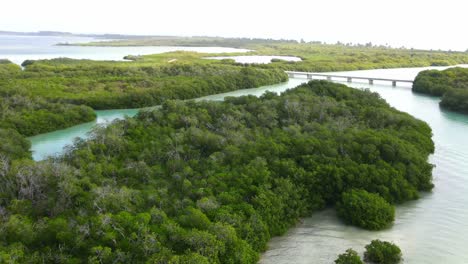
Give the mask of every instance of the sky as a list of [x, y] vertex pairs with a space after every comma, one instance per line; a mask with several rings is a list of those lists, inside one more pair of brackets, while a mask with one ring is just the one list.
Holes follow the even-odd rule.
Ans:
[[333, 43], [339, 42], [386, 44], [396, 47], [404, 46], [408, 48], [455, 50], [464, 51], [468, 49], [468, 0], [445, 0], [441, 1], [427, 0], [337, 0], [309, 1], [289, 0], [284, 1], [242, 0], [163, 0], [40, 0], [1, 0], [0, 30], [21, 31], [33, 31], [48, 30], [81, 33], [111, 33], [145, 35], [213, 36], [234, 37], [253, 37], [282, 39], [292, 39]]

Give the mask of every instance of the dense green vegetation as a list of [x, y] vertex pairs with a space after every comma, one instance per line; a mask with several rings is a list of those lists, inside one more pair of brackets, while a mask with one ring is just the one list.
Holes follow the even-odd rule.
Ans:
[[315, 72], [357, 70], [385, 68], [411, 67], [428, 66], [452, 65], [464, 63], [468, 63], [468, 54], [461, 52], [429, 51], [406, 49], [396, 49], [384, 47], [365, 46], [329, 45], [309, 43], [296, 44], [286, 43], [284, 44], [256, 45], [249, 48], [255, 50], [253, 54], [266, 55], [289, 55], [301, 57], [302, 61], [293, 63], [289, 62], [278, 62], [266, 65], [266, 67], [279, 68], [284, 70], [307, 71]]
[[364, 256], [365, 260], [373, 263], [380, 264], [395, 264], [399, 263], [402, 259], [402, 255], [401, 250], [398, 246], [390, 242], [377, 240], [373, 240], [369, 245], [366, 245], [366, 251], [364, 252]]
[[361, 259], [357, 252], [350, 248], [351, 249], [347, 249], [345, 253], [338, 255], [338, 257], [335, 261], [335, 264], [364, 264]]
[[27, 61], [23, 63], [24, 71], [18, 66], [8, 61], [0, 61], [0, 127], [14, 129], [26, 136], [47, 132], [94, 120], [95, 116], [93, 109], [135, 108], [157, 105], [169, 99], [189, 99], [212, 94], [282, 82], [287, 80], [287, 75], [280, 70], [259, 68], [252, 66], [234, 65], [230, 62], [203, 60], [203, 54], [177, 52], [160, 55], [146, 56], [142, 62], [103, 62], [84, 60], [60, 59], [37, 61]]
[[307, 43], [289, 40], [246, 39], [197, 37], [193, 38], [173, 37], [154, 37], [126, 40], [95, 42], [75, 45], [106, 46], [215, 46], [243, 48], [253, 50], [248, 53], [242, 53], [242, 55], [274, 55], [297, 56], [303, 59], [299, 62], [288, 62], [275, 60], [273, 64], [263, 65], [262, 67], [287, 70], [321, 72], [328, 71], [360, 70], [365, 69], [429, 66], [444, 66], [468, 63], [468, 52], [435, 51], [419, 50], [400, 48], [392, 48], [384, 46], [374, 46], [370, 43], [363, 45], [357, 45], [338, 43], [334, 45], [312, 42]]
[[455, 68], [451, 68], [441, 71], [435, 70], [431, 70], [420, 72], [413, 83], [413, 91], [415, 92], [438, 96], [442, 96], [442, 101], [440, 102], [440, 106], [447, 109], [464, 113], [468, 113], [468, 68], [463, 68], [457, 67]]
[[96, 115], [91, 108], [83, 105], [76, 105], [60, 102], [51, 102], [33, 93], [30, 89], [34, 89], [34, 81], [27, 85], [12, 85], [22, 74], [20, 67], [8, 61], [4, 61], [0, 66], [0, 128], [6, 128], [14, 130], [25, 136], [29, 136], [37, 134], [51, 131], [94, 120]]
[[339, 216], [349, 223], [366, 229], [377, 230], [387, 227], [390, 223], [394, 221], [395, 213], [394, 207], [377, 194], [370, 193], [364, 190], [358, 190], [352, 189], [342, 194], [341, 200], [337, 206], [337, 211]]
[[[241, 66], [200, 59], [201, 54], [179, 52], [145, 57], [145, 60], [130, 62], [107, 62], [64, 60], [56, 60], [41, 62], [35, 62], [27, 67], [23, 79], [17, 79], [11, 86], [33, 87], [35, 94], [51, 100], [60, 100], [75, 104], [84, 104], [96, 109], [135, 108], [157, 105], [168, 99], [188, 99], [245, 88], [250, 88], [287, 81], [287, 75], [280, 70], [270, 69], [262, 69], [252, 66]], [[160, 57], [167, 57], [167, 61], [176, 60], [174, 63], [160, 62]], [[36, 79], [37, 74], [41, 77]]]
[[[369, 263], [380, 264], [395, 264], [399, 263], [402, 259], [402, 254], [401, 250], [398, 246], [390, 242], [384, 241], [378, 240], [372, 240], [371, 243], [365, 246], [364, 258], [365, 262]], [[338, 255], [338, 257], [335, 261], [336, 264], [362, 264], [364, 263], [356, 251], [350, 248], [351, 249], [347, 249], [345, 253]]]
[[[426, 159], [434, 150], [430, 129], [426, 124], [390, 107], [376, 94], [322, 81], [314, 81], [278, 96], [270, 92], [259, 98], [248, 96], [228, 99], [224, 102], [183, 102], [170, 99], [190, 99], [211, 94], [287, 81], [285, 70], [324, 71], [467, 63], [467, 56], [462, 53], [432, 52], [370, 47], [239, 39], [181, 39], [178, 45], [192, 44], [198, 46], [232, 46], [256, 49], [252, 54], [300, 56], [304, 61], [295, 63], [276, 60], [268, 65], [244, 65], [228, 60], [207, 60], [204, 53], [178, 52], [146, 56], [127, 56], [130, 61], [120, 62], [61, 59], [23, 62], [24, 70], [6, 60], [0, 60], [0, 245], [0, 263], [255, 263], [271, 237], [282, 234], [301, 217], [323, 208], [337, 205], [339, 215], [351, 224], [370, 229], [381, 229], [394, 219], [394, 204], [418, 198], [418, 192], [432, 190], [432, 167]], [[93, 120], [95, 116], [93, 109], [134, 108], [162, 104], [162, 109], [142, 111], [137, 117], [117, 122], [108, 127], [96, 128], [89, 141], [79, 141], [63, 156], [36, 163], [31, 160], [30, 143], [23, 137], [50, 131]], [[392, 260], [386, 252], [397, 252], [387, 245], [374, 245], [368, 249], [366, 260], [377, 261], [379, 255]], [[337, 258], [336, 263], [362, 263], [356, 252], [349, 250]], [[445, 95], [460, 91], [450, 90]]]
[[26, 158], [31, 158], [31, 154], [29, 151], [31, 143], [15, 130], [11, 129], [4, 129], [0, 128], [0, 159], [7, 158], [12, 160]]
[[468, 114], [468, 89], [451, 89], [444, 94], [440, 103], [440, 106], [447, 109], [460, 112], [467, 114]]
[[31, 161], [5, 157], [0, 169], [0, 258], [2, 262], [22, 263], [255, 263], [271, 237], [282, 234], [301, 217], [342, 200], [342, 194], [352, 189], [360, 189], [379, 195], [392, 204], [418, 198], [418, 192], [432, 189], [431, 175], [432, 167], [427, 161], [428, 155], [434, 151], [430, 126], [390, 107], [377, 94], [323, 81], [312, 81], [280, 95], [268, 93], [259, 98], [251, 96], [229, 98], [222, 102], [165, 101], [160, 109], [141, 112], [137, 117], [124, 120], [94, 131], [89, 141], [79, 141], [62, 157], [36, 163]]

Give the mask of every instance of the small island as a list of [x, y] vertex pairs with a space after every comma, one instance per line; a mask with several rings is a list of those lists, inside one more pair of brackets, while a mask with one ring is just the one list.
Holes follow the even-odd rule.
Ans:
[[435, 70], [431, 70], [420, 72], [413, 82], [413, 91], [415, 92], [438, 96], [442, 96], [440, 107], [450, 110], [466, 114], [468, 114], [468, 68], [454, 67], [456, 68], [451, 68], [441, 71]]

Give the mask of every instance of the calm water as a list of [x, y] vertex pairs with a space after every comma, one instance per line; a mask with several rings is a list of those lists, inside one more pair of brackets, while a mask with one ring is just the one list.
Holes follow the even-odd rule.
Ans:
[[[264, 253], [260, 261], [263, 264], [272, 263], [276, 264], [297, 263], [332, 263], [338, 253], [344, 252], [349, 246], [362, 253], [364, 245], [377, 238], [393, 241], [400, 245], [404, 253], [405, 263], [468, 263], [468, 205], [468, 127], [468, 116], [441, 110], [438, 105], [439, 99], [431, 97], [413, 94], [409, 86], [392, 87], [390, 83], [377, 83], [373, 84], [357, 83], [347, 84], [356, 88], [367, 88], [378, 93], [393, 106], [429, 123], [433, 130], [436, 152], [429, 160], [436, 165], [434, 176], [435, 189], [430, 193], [423, 194], [421, 199], [397, 207], [397, 215], [395, 223], [390, 229], [376, 232], [367, 231], [344, 225], [337, 219], [334, 210], [318, 212], [281, 237], [273, 238], [269, 245], [269, 250]], [[105, 124], [115, 118], [121, 118], [126, 115], [133, 116], [138, 110], [122, 110], [97, 111], [98, 121], [51, 133], [41, 135], [31, 138], [35, 159], [41, 159], [50, 154], [60, 152], [64, 145], [71, 143], [74, 137], [83, 136], [96, 124]], [[197, 100], [223, 100], [225, 96], [259, 95], [268, 90], [278, 92], [294, 87], [307, 80], [303, 79], [291, 79], [286, 83], [253, 89], [241, 90], [223, 94], [204, 97]], [[417, 73], [426, 68], [411, 68], [406, 69], [374, 70], [367, 71], [347, 72], [348, 75], [405, 79], [413, 79]]]
[[10, 36], [0, 35], [0, 59], [8, 59], [17, 64], [21, 64], [25, 60], [29, 59], [34, 60], [64, 57], [78, 59], [109, 60], [122, 60], [125, 55], [140, 55], [155, 54], [179, 50], [200, 52], [205, 53], [242, 52], [246, 52], [249, 50], [242, 49], [215, 47], [165, 47], [161, 46], [157, 47], [91, 47], [69, 46], [56, 46], [57, 43], [83, 43], [97, 40], [92, 38], [78, 37], [62, 37], [40, 36]]
[[137, 114], [139, 110], [137, 109], [122, 109], [118, 110], [103, 110], [95, 111], [97, 115], [97, 119], [92, 122], [82, 124], [65, 129], [43, 134], [37, 135], [29, 138], [32, 144], [33, 158], [35, 160], [42, 160], [49, 156], [59, 154], [62, 152], [67, 145], [72, 145], [74, 140], [77, 138], [86, 138], [93, 127], [107, 124], [116, 119], [121, 119], [127, 116], [133, 116]]

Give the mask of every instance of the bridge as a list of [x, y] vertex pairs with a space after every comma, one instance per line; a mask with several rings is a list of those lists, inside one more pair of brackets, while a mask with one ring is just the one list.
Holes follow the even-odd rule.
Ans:
[[392, 83], [392, 86], [396, 86], [397, 82], [402, 83], [413, 83], [413, 80], [391, 79], [387, 78], [365, 77], [350, 76], [342, 75], [324, 74], [320, 73], [304, 72], [290, 71], [286, 71], [289, 77], [293, 78], [299, 76], [304, 76], [308, 79], [313, 79], [313, 77], [326, 77], [326, 79], [330, 81], [334, 78], [346, 79], [348, 81], [347, 82], [351, 83], [353, 79], [364, 80], [368, 80], [369, 84], [373, 85], [374, 81], [388, 81]]

